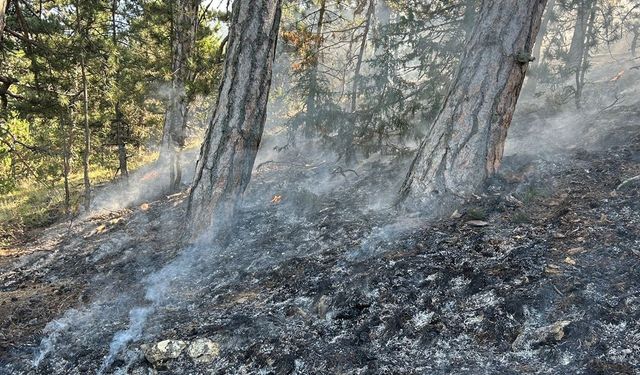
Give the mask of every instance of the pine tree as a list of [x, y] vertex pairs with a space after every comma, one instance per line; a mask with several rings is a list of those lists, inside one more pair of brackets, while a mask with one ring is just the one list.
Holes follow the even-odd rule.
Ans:
[[189, 199], [188, 212], [191, 232], [196, 236], [207, 230], [214, 231], [216, 239], [227, 233], [226, 229], [231, 225], [236, 207], [250, 179], [253, 165], [261, 139], [266, 117], [266, 109], [271, 81], [272, 68], [279, 26], [281, 7], [280, 0], [236, 0], [233, 5], [227, 51], [218, 100], [202, 146]]
[[400, 192], [399, 201], [437, 215], [445, 213], [451, 209], [450, 204], [477, 192], [483, 185], [487, 178], [496, 172], [501, 162], [506, 136], [523, 82], [544, 9], [547, 0], [513, 0], [505, 1], [483, 0], [457, 71], [441, 110], [421, 144]]

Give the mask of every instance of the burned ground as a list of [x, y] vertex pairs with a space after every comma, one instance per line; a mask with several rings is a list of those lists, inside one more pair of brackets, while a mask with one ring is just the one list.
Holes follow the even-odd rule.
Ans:
[[[617, 188], [627, 178], [640, 175], [640, 131], [635, 123], [637, 108], [625, 107], [625, 122], [615, 132], [558, 154], [507, 156], [501, 174], [492, 180], [486, 191], [450, 218], [434, 222], [389, 208], [392, 195], [404, 174], [406, 161], [371, 161], [361, 164], [355, 174], [322, 162], [268, 163], [257, 169], [238, 223], [238, 233], [224, 250], [200, 244], [181, 245], [184, 193], [52, 227], [39, 235], [38, 240], [2, 254], [0, 282], [0, 371], [4, 373], [62, 374], [107, 373], [158, 373], [391, 374], [493, 374], [636, 374], [640, 369], [640, 183], [632, 182]], [[153, 365], [141, 354], [140, 345], [167, 339], [190, 341], [208, 337], [219, 345], [219, 354], [209, 363], [194, 362], [185, 354]], [[132, 335], [115, 346], [118, 331]], [[105, 366], [110, 346], [119, 348]]]

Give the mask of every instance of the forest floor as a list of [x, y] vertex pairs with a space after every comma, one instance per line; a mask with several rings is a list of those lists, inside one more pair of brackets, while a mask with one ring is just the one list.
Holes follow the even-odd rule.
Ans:
[[[388, 208], [409, 161], [369, 158], [351, 171], [321, 161], [298, 158], [258, 164], [239, 219], [236, 235], [224, 250], [201, 244], [183, 246], [180, 242], [186, 194], [127, 202], [127, 207], [105, 209], [71, 223], [60, 223], [41, 232], [36, 239], [0, 253], [0, 374], [84, 374], [88, 373], [177, 374], [481, 374], [636, 374], [640, 372], [640, 181], [621, 182], [640, 174], [640, 107], [637, 103], [571, 119], [542, 121], [536, 111], [524, 112], [516, 120], [501, 174], [492, 180], [485, 192], [450, 218], [433, 222]], [[545, 131], [564, 135], [547, 138]]]

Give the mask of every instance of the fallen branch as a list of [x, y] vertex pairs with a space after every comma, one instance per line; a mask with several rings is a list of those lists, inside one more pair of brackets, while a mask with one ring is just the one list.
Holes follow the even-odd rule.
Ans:
[[339, 174], [343, 176], [346, 180], [346, 172], [351, 172], [356, 175], [355, 176], [359, 177], [358, 173], [355, 170], [351, 169], [343, 169], [343, 168], [339, 166], [334, 169], [333, 169], [331, 173], [335, 175], [335, 174]]
[[624, 186], [634, 181], [640, 180], [640, 175], [636, 175], [638, 176], [635, 176], [623, 181], [622, 183], [617, 186], [615, 190], [618, 190]]

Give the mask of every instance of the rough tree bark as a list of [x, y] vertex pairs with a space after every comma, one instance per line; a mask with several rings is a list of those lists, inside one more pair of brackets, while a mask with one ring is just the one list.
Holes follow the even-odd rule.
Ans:
[[206, 231], [212, 239], [220, 240], [227, 234], [237, 205], [249, 181], [265, 123], [267, 105], [280, 18], [280, 0], [236, 0], [233, 5], [227, 53], [223, 71], [223, 78], [214, 114], [209, 124], [201, 150], [189, 199], [187, 212], [192, 239]]
[[433, 216], [440, 216], [448, 213], [456, 203], [481, 189], [486, 179], [495, 173], [501, 162], [506, 136], [523, 82], [544, 9], [547, 0], [483, 0], [456, 74], [440, 112], [421, 144], [400, 191], [398, 202], [410, 207], [427, 211]]
[[169, 171], [169, 190], [174, 191], [179, 188], [181, 181], [180, 155], [185, 143], [189, 101], [186, 90], [186, 84], [193, 80], [193, 70], [189, 65], [195, 45], [196, 35], [199, 21], [198, 10], [201, 0], [180, 0], [175, 2], [172, 12], [172, 84], [169, 101], [166, 111], [159, 160], [163, 163], [167, 163]]

